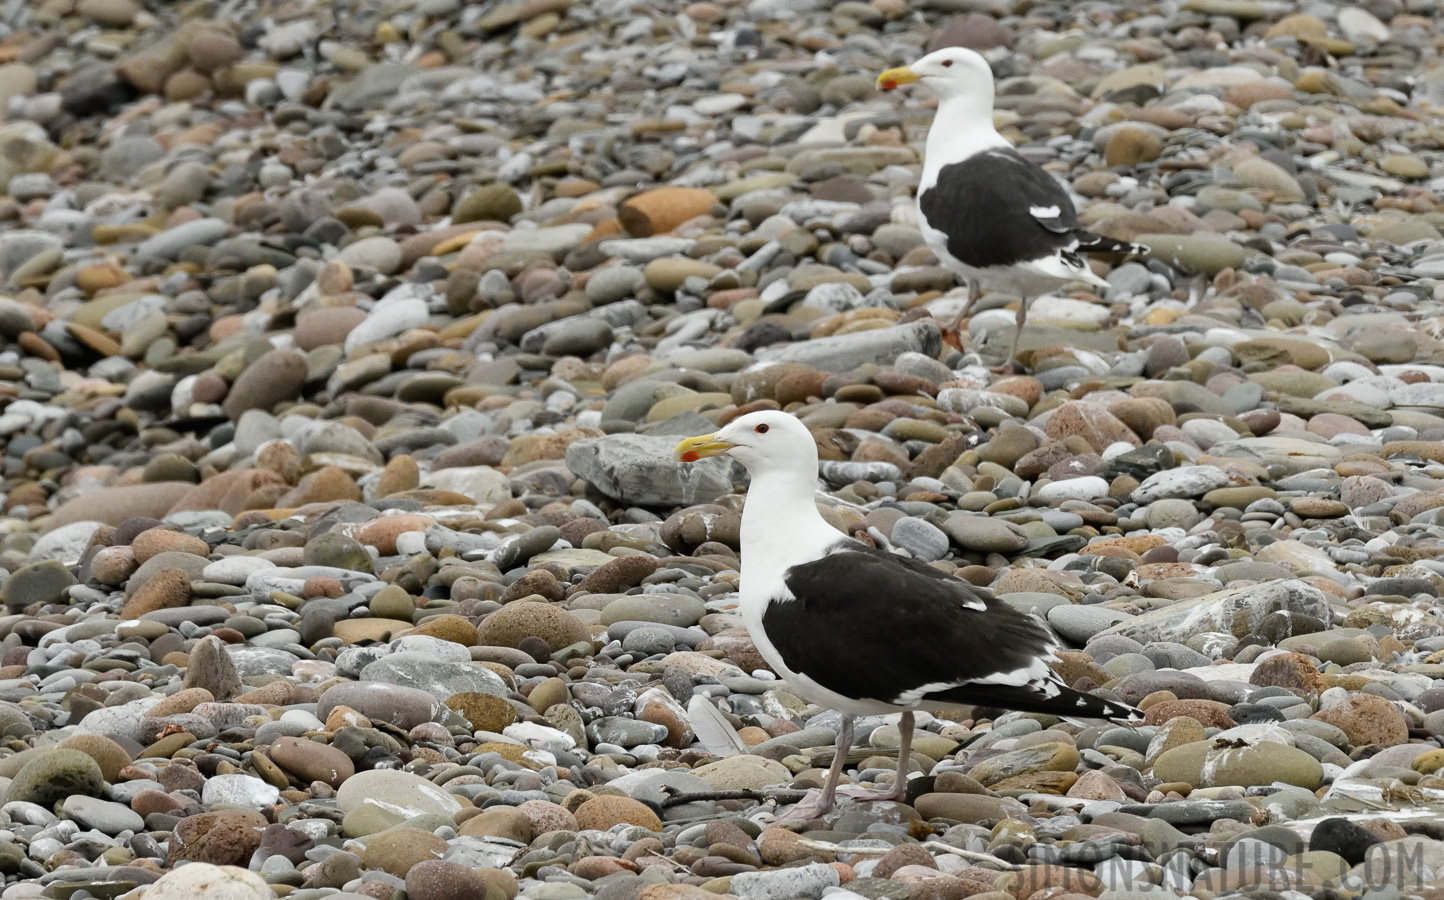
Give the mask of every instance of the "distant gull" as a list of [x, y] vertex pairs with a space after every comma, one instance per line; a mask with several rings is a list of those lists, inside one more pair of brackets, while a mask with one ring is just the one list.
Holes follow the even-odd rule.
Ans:
[[940, 102], [927, 138], [923, 170], [917, 196], [923, 239], [941, 262], [967, 280], [970, 294], [956, 321], [960, 324], [986, 288], [1021, 297], [1009, 363], [1015, 359], [1030, 300], [1077, 282], [1104, 288], [1109, 284], [1091, 271], [1082, 253], [1143, 254], [1147, 247], [1097, 235], [1080, 227], [1069, 192], [1050, 174], [1025, 158], [993, 126], [994, 83], [990, 66], [980, 54], [964, 48], [951, 47], [928, 54], [911, 65], [884, 71], [876, 81], [886, 91], [905, 84], [920, 83], [934, 91]]

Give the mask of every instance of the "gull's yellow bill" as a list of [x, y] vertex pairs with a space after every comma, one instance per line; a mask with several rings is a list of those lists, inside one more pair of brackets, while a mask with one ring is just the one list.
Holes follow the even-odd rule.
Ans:
[[876, 82], [879, 89], [884, 90], [891, 90], [903, 85], [918, 82], [921, 78], [906, 66], [886, 70], [879, 75]]
[[736, 445], [726, 441], [718, 440], [715, 433], [689, 438], [679, 443], [675, 448], [674, 455], [675, 460], [681, 462], [695, 462], [703, 458], [718, 456], [724, 454]]

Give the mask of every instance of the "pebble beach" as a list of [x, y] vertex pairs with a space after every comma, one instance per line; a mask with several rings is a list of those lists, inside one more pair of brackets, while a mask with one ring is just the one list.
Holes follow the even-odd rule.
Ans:
[[[485, 0], [0, 0], [0, 900], [1172, 900], [1444, 900], [1444, 2], [1242, 0]], [[841, 715], [799, 700], [768, 668], [736, 613], [744, 471], [728, 459], [676, 464], [673, 446], [760, 408], [796, 413], [818, 441], [820, 510], [842, 532], [925, 561], [1053, 627], [1064, 681], [1146, 710], [1140, 727], [983, 709], [919, 716], [910, 759], [899, 762], [896, 717], [860, 718], [847, 780], [874, 787], [910, 773], [906, 803], [844, 801], [824, 820], [779, 818], [826, 774]], [[1034, 301], [1013, 375], [997, 367], [1013, 340], [1017, 298], [990, 293], [959, 323], [966, 292], [923, 244], [914, 199], [935, 101], [920, 89], [879, 94], [876, 74], [946, 45], [978, 49], [994, 67], [999, 131], [1072, 190], [1083, 226], [1150, 252], [1092, 264], [1110, 287]]]

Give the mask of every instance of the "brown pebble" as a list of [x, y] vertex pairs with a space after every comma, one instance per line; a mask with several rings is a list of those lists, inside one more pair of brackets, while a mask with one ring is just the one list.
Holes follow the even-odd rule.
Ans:
[[1396, 705], [1381, 697], [1363, 693], [1350, 693], [1338, 704], [1319, 711], [1312, 718], [1338, 727], [1348, 735], [1350, 742], [1356, 746], [1375, 745], [1382, 747], [1390, 747], [1405, 743], [1409, 738], [1409, 723], [1403, 712]]
[[319, 597], [334, 598], [342, 596], [344, 592], [344, 587], [339, 580], [326, 576], [314, 576], [307, 579], [303, 585], [303, 596], [307, 599]]
[[627, 796], [598, 796], [583, 804], [574, 812], [579, 829], [596, 829], [605, 831], [618, 824], [636, 825], [655, 832], [661, 832], [661, 821], [653, 811], [642, 803]]
[[684, 222], [708, 213], [717, 201], [716, 195], [706, 189], [669, 186], [642, 192], [628, 199], [618, 209], [618, 217], [626, 230], [632, 237], [647, 237], [669, 232]]
[[304, 782], [322, 782], [334, 788], [356, 773], [354, 764], [346, 754], [329, 745], [315, 741], [293, 737], [281, 737], [271, 744], [270, 755], [276, 764], [296, 775]]
[[123, 620], [137, 619], [149, 612], [188, 605], [190, 597], [190, 577], [184, 570], [177, 568], [166, 568], [155, 574], [126, 601], [119, 616]]
[[397, 877], [405, 878], [413, 866], [424, 861], [439, 859], [449, 847], [445, 840], [421, 829], [399, 827], [372, 836], [361, 853], [363, 864], [368, 868], [379, 869]]
[[230, 809], [204, 813], [185, 818], [175, 826], [170, 843], [169, 859], [172, 864], [183, 861], [205, 862], [217, 865], [232, 865], [244, 867], [260, 843], [262, 831], [268, 824], [264, 816], [255, 811]]
[[183, 552], [205, 557], [209, 555], [210, 549], [205, 541], [187, 534], [162, 528], [153, 528], [138, 535], [131, 541], [131, 547], [137, 561], [142, 564], [160, 553], [171, 551]]
[[354, 532], [353, 537], [362, 544], [375, 547], [383, 555], [394, 555], [396, 551], [396, 539], [400, 534], [411, 531], [423, 532], [436, 522], [432, 517], [419, 514], [404, 514], [384, 516], [363, 524]]

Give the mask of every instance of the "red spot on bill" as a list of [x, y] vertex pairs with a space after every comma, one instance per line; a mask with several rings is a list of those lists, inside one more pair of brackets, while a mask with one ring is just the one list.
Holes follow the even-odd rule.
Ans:
[[697, 452], [689, 450], [682, 453], [681, 456], [681, 461], [686, 462], [697, 462], [701, 457]]

